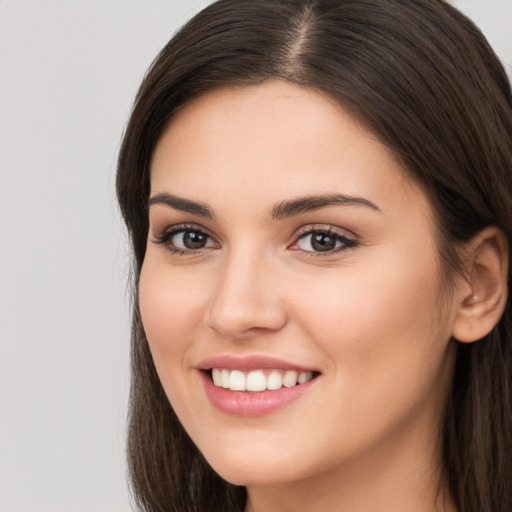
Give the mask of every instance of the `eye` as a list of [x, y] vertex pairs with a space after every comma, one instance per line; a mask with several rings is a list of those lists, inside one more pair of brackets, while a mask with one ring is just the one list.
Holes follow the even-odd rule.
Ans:
[[172, 236], [170, 240], [175, 247], [182, 249], [195, 250], [204, 248], [213, 245], [210, 237], [201, 231], [185, 230], [177, 233]]
[[289, 248], [305, 252], [318, 253], [331, 253], [354, 247], [358, 244], [356, 241], [345, 236], [330, 229], [314, 229], [301, 234], [295, 243]]
[[210, 236], [200, 229], [193, 227], [187, 227], [177, 226], [156, 237], [153, 242], [157, 244], [165, 245], [167, 249], [172, 252], [181, 253], [198, 251], [209, 248], [217, 247], [216, 242]]

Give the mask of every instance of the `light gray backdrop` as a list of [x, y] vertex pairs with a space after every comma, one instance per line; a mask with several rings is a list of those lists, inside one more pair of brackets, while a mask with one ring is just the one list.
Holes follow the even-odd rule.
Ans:
[[[128, 260], [125, 240], [114, 199], [114, 168], [119, 141], [135, 91], [148, 64], [178, 26], [208, 1], [189, 0], [0, 0], [0, 512], [125, 512], [131, 510], [125, 482], [124, 431], [128, 385], [128, 303], [125, 287]], [[460, 0], [455, 3], [478, 22], [512, 73], [512, 0]]]

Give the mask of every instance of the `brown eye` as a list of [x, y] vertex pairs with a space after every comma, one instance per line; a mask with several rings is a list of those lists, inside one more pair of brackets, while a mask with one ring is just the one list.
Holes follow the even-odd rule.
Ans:
[[347, 248], [354, 247], [356, 242], [340, 234], [327, 230], [313, 230], [301, 235], [295, 245], [297, 249], [306, 252], [320, 253], [333, 252]]
[[331, 235], [324, 233], [316, 233], [311, 235], [310, 244], [313, 250], [321, 252], [326, 251], [332, 250], [336, 248], [336, 241]]
[[179, 227], [164, 233], [152, 241], [157, 244], [162, 245], [172, 252], [180, 253], [198, 251], [204, 249], [217, 247], [216, 242], [207, 234], [199, 229]]
[[[184, 248], [192, 250], [196, 249], [200, 249], [206, 247], [208, 242], [208, 235], [199, 231], [185, 231], [178, 234], [173, 237], [175, 247], [176, 246], [183, 245]], [[174, 239], [181, 239], [181, 243], [177, 243], [177, 240]]]

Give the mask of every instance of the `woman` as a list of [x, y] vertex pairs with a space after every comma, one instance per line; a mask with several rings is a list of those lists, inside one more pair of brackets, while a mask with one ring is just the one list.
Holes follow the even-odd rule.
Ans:
[[201, 12], [178, 32], [157, 57], [139, 90], [120, 152], [117, 191], [134, 250], [134, 316], [132, 342], [132, 387], [128, 445], [131, 478], [136, 502], [143, 510], [206, 511], [384, 511], [507, 512], [512, 509], [511, 306], [507, 298], [512, 230], [512, 94], [505, 72], [476, 26], [442, 0], [220, 0]]

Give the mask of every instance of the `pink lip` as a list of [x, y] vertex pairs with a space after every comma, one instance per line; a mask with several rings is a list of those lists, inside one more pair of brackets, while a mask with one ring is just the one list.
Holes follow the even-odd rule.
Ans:
[[297, 400], [313, 386], [315, 385], [318, 379], [314, 378], [306, 383], [289, 388], [283, 387], [278, 390], [257, 392], [233, 391], [215, 386], [207, 370], [214, 368], [229, 369], [236, 369], [246, 372], [261, 369], [277, 369], [301, 371], [315, 371], [304, 367], [278, 359], [261, 356], [254, 356], [242, 358], [231, 356], [216, 356], [203, 361], [198, 367], [198, 373], [203, 383], [207, 397], [214, 406], [223, 413], [238, 416], [251, 417], [262, 416], [271, 413], [289, 405]]
[[215, 368], [234, 370], [234, 369], [246, 372], [254, 370], [275, 369], [302, 371], [316, 371], [316, 370], [278, 359], [265, 356], [257, 356], [239, 357], [228, 355], [222, 355], [209, 358], [203, 361], [198, 365], [198, 369], [203, 370], [208, 370]]

